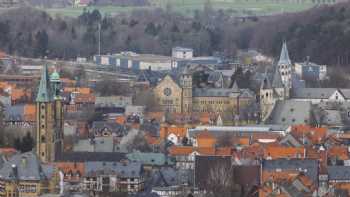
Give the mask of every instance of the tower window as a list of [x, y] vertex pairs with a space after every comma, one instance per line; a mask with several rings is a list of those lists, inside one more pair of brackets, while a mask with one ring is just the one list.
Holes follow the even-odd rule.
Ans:
[[46, 139], [44, 135], [42, 135], [41, 138], [41, 142], [44, 142], [45, 144]]
[[44, 157], [45, 153], [43, 152], [41, 153], [42, 157]]
[[45, 125], [42, 124], [41, 127], [43, 130], [45, 127]]

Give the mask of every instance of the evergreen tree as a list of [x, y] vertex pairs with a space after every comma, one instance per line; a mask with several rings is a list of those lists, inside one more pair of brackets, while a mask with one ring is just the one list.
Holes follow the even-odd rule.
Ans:
[[32, 150], [34, 146], [34, 140], [31, 135], [30, 132], [27, 132], [26, 137], [25, 135], [22, 139], [21, 146], [21, 152], [28, 152]]
[[16, 137], [14, 141], [14, 145], [13, 145], [16, 150], [21, 150], [21, 139], [18, 137]]

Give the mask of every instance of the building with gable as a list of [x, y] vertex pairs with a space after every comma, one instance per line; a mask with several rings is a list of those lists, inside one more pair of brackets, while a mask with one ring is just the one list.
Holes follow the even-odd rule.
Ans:
[[[163, 78], [153, 90], [156, 98], [163, 111], [167, 112], [176, 113], [208, 112], [214, 112], [218, 113], [227, 112], [231, 114], [238, 114], [240, 108], [243, 108], [252, 102], [255, 102], [255, 94], [248, 89], [240, 89], [235, 82], [232, 88], [225, 88], [222, 83], [220, 87], [208, 88], [210, 87], [200, 88], [194, 86], [193, 79], [194, 70], [192, 70], [188, 67], [185, 67], [178, 78], [179, 80], [174, 79], [172, 76], [168, 75]], [[219, 76], [218, 79], [222, 79]]]

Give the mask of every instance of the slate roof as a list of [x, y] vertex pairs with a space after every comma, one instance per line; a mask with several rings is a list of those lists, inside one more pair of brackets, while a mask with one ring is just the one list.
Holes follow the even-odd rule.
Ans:
[[192, 129], [188, 129], [188, 136], [191, 138], [195, 137], [197, 134], [202, 132], [205, 130], [210, 133], [216, 136], [222, 135], [226, 133], [235, 133], [239, 134], [250, 133], [267, 133], [278, 134], [282, 131], [286, 131], [288, 127], [287, 125], [248, 125], [246, 126], [198, 126]]
[[260, 90], [261, 89], [271, 89], [272, 87], [271, 83], [267, 74], [268, 73], [265, 73], [261, 82]]
[[314, 183], [317, 183], [318, 177], [318, 168], [319, 164], [317, 160], [307, 159], [277, 159], [273, 160], [263, 160], [262, 162], [262, 166], [263, 170], [271, 171], [282, 170], [280, 171], [287, 170], [292, 170], [304, 172], [304, 174], [310, 178]]
[[239, 93], [240, 92], [235, 92], [235, 90], [230, 88], [196, 88], [194, 89], [193, 90], [193, 97], [226, 97], [230, 96], [231, 93], [236, 93], [238, 97]]
[[339, 125], [339, 126], [343, 125], [341, 111], [339, 110], [325, 110], [324, 112], [324, 116], [325, 115], [323, 119], [321, 119], [325, 122], [322, 124], [331, 125]]
[[329, 180], [345, 181], [350, 180], [350, 166], [328, 166], [327, 168]]
[[173, 186], [184, 184], [193, 183], [193, 170], [187, 170], [177, 169], [170, 167], [163, 167], [154, 173], [153, 173], [152, 177], [153, 183], [152, 181], [152, 186], [160, 187], [164, 187]]
[[[42, 180], [47, 178], [45, 173], [41, 165], [39, 160], [35, 154], [31, 152], [26, 152], [28, 153], [18, 154], [13, 156], [9, 161], [5, 162], [3, 166], [0, 170], [0, 179], [9, 180], [14, 180], [15, 178], [20, 180], [27, 181], [37, 181]], [[15, 165], [17, 170], [14, 173], [13, 167], [11, 166]]]
[[311, 102], [305, 101], [301, 101], [287, 100], [283, 101], [279, 100], [276, 103], [274, 108], [267, 121], [270, 124], [277, 124], [288, 125], [303, 124], [310, 123], [312, 109], [312, 105]]
[[5, 116], [5, 121], [24, 121], [24, 111], [25, 105], [15, 105], [11, 106], [5, 106], [4, 110]]
[[282, 49], [280, 55], [279, 62], [278, 60], [278, 65], [291, 65], [291, 62], [289, 56], [286, 42], [283, 42]]
[[101, 121], [94, 121], [91, 128], [94, 132], [102, 132], [105, 128], [113, 133], [118, 136], [122, 136], [126, 133], [125, 128], [121, 125], [115, 122]]
[[66, 152], [62, 154], [61, 154], [57, 160], [58, 161], [65, 162], [63, 161], [78, 162], [96, 161], [115, 162], [116, 162], [127, 159], [126, 158], [126, 153], [114, 152], [70, 152]]
[[118, 176], [126, 178], [136, 178], [141, 176], [142, 170], [142, 165], [141, 163], [133, 162], [127, 162], [123, 163], [119, 162], [110, 162], [96, 161], [94, 162], [86, 162], [85, 165], [85, 176], [89, 176], [97, 174], [110, 174], [114, 173], [118, 174]]
[[299, 98], [304, 99], [302, 98], [309, 99], [327, 99], [338, 89], [334, 88], [300, 88], [295, 91], [293, 91], [292, 96], [292, 98]]
[[272, 82], [272, 87], [275, 88], [284, 88], [284, 84], [283, 86], [281, 75], [278, 69], [276, 69], [274, 73], [274, 76]]
[[148, 133], [152, 136], [159, 136], [160, 134], [160, 124], [158, 122], [144, 121], [142, 125], [140, 126], [140, 130], [146, 131]]
[[109, 152], [114, 152], [114, 141], [112, 136], [108, 137], [97, 137], [94, 139], [81, 139], [77, 142], [79, 143], [75, 143], [73, 148], [75, 152], [85, 152], [83, 151], [90, 152], [98, 152], [102, 153]]
[[189, 48], [180, 47], [176, 46], [178, 47], [174, 47], [172, 50], [184, 52], [191, 52], [192, 51], [193, 53], [193, 49]]
[[160, 166], [167, 165], [171, 165], [175, 163], [169, 159], [171, 158], [167, 158], [163, 153], [143, 153], [138, 151], [134, 151], [136, 152], [128, 153], [126, 156], [129, 160], [137, 162], [140, 162], [145, 165]]

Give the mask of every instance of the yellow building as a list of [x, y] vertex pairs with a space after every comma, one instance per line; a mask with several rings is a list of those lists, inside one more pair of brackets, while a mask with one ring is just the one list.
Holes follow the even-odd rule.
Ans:
[[238, 113], [240, 109], [255, 101], [255, 96], [253, 92], [247, 89], [239, 89], [235, 82], [232, 88], [193, 88], [192, 75], [188, 69], [185, 69], [179, 78], [178, 82], [169, 75], [165, 76], [153, 90], [156, 98], [163, 111], [178, 113], [206, 112], [229, 113], [233, 115]]
[[18, 197], [22, 196], [29, 197], [34, 197], [42, 195], [40, 194], [52, 193], [56, 193], [58, 190], [58, 176], [57, 172], [53, 166], [49, 165], [42, 165], [38, 158], [35, 154], [31, 152], [26, 153], [14, 155], [8, 162], [7, 160], [0, 169], [0, 197]]
[[51, 77], [49, 77], [47, 66], [44, 66], [42, 73], [41, 79], [38, 92], [36, 99], [36, 111], [37, 115], [36, 120], [36, 152], [39, 158], [43, 162], [52, 162], [56, 160], [63, 151], [63, 111], [61, 99], [59, 95], [59, 87], [60, 83], [59, 76], [57, 72], [52, 73]]

